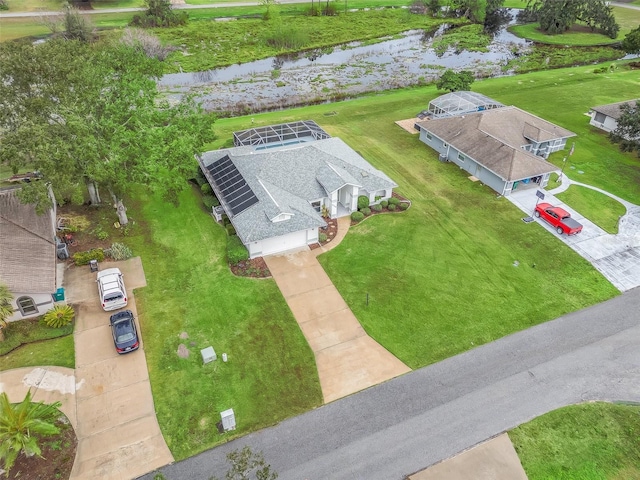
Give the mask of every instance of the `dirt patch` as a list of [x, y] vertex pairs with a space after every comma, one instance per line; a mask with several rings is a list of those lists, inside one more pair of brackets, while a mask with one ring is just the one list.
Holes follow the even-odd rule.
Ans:
[[69, 479], [75, 458], [77, 443], [76, 434], [65, 415], [56, 424], [60, 429], [60, 434], [44, 438], [40, 444], [42, 458], [37, 456], [27, 457], [23, 454], [19, 455], [8, 477], [9, 479], [22, 480], [44, 480], [59, 479], [64, 480]]

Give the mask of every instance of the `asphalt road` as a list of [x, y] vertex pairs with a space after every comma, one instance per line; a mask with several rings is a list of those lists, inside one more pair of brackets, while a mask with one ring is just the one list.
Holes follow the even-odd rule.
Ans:
[[248, 444], [255, 451], [261, 451], [282, 480], [398, 479], [452, 456], [502, 432], [558, 407], [591, 400], [640, 401], [640, 287], [614, 299], [512, 335], [348, 397], [162, 469], [167, 479], [207, 480], [214, 475], [222, 479], [226, 471], [225, 454]]

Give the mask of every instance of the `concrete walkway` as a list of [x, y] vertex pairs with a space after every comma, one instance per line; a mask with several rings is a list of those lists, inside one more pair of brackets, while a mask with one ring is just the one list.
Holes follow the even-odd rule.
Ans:
[[[131, 479], [171, 462], [173, 458], [163, 438], [156, 418], [143, 345], [138, 351], [124, 355], [118, 355], [115, 351], [109, 325], [109, 313], [102, 310], [99, 303], [94, 273], [87, 268], [71, 268], [65, 274], [65, 286], [68, 293], [68, 301], [76, 306], [76, 325], [74, 333], [76, 356], [76, 380], [77, 424], [78, 448], [71, 479]], [[120, 268], [123, 273], [129, 297], [128, 308], [137, 314], [133, 290], [147, 285], [139, 257], [123, 262], [118, 262], [108, 265]]]
[[341, 296], [317, 260], [316, 255], [335, 247], [344, 237], [349, 225], [348, 217], [339, 221], [337, 235], [326, 247], [310, 251], [306, 250], [282, 255], [264, 257], [270, 271], [314, 353], [325, 404], [411, 371], [410, 369], [370, 337], [366, 333]]
[[73, 369], [54, 366], [47, 366], [43, 367], [24, 367], [0, 372], [0, 393], [6, 393], [10, 401], [15, 403], [22, 401], [30, 388], [32, 395], [32, 400], [36, 402], [43, 402], [49, 404], [60, 401], [62, 405], [60, 409], [68, 418], [72, 426], [77, 432], [76, 398], [76, 390], [82, 385], [77, 385]]
[[[583, 224], [583, 231], [576, 236], [558, 235], [548, 223], [538, 218], [537, 222], [587, 260], [617, 288], [623, 292], [640, 286], [640, 206], [635, 205], [599, 188], [572, 180], [565, 176], [560, 187], [546, 192], [544, 201], [563, 208], [569, 212], [578, 221]], [[555, 194], [565, 191], [571, 184], [595, 190], [616, 200], [626, 207], [626, 213], [619, 221], [618, 234], [609, 234], [569, 206], [556, 198]], [[536, 189], [528, 189], [512, 193], [507, 198], [529, 216], [533, 216], [533, 211], [537, 202]]]

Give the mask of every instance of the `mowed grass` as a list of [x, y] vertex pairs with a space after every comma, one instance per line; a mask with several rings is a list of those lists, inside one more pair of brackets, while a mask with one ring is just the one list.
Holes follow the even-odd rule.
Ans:
[[5, 355], [0, 356], [0, 371], [16, 368], [35, 366], [58, 366], [71, 368], [75, 368], [75, 363], [74, 342], [73, 335], [68, 335], [63, 337], [29, 343], [18, 348]]
[[514, 445], [529, 480], [616, 480], [631, 480], [640, 478], [640, 406], [615, 404], [597, 402], [569, 406], [548, 413], [510, 431], [509, 436]]
[[[139, 205], [129, 205], [131, 215], [136, 217], [144, 234], [130, 238], [134, 253], [141, 256], [148, 285], [135, 293], [157, 415], [165, 439], [175, 458], [182, 459], [234, 437], [274, 424], [283, 419], [316, 407], [323, 402], [314, 357], [287, 305], [273, 280], [259, 280], [235, 277], [230, 272], [225, 259], [226, 232], [204, 210], [196, 194], [190, 189], [181, 196], [178, 207], [141, 194]], [[218, 434], [216, 427], [221, 412], [233, 407], [238, 428], [234, 433]], [[203, 366], [200, 350], [212, 345], [218, 356], [217, 361]], [[189, 358], [181, 358], [176, 354], [181, 343], [189, 350]], [[222, 353], [228, 353], [228, 363], [222, 363]]]
[[[352, 229], [339, 247], [318, 258], [334, 283], [368, 333], [412, 368], [424, 366], [490, 341], [612, 297], [619, 293], [591, 265], [537, 224], [525, 224], [521, 219], [523, 214], [504, 198], [498, 198], [488, 187], [469, 181], [466, 173], [454, 165], [438, 162], [436, 154], [414, 136], [395, 125], [393, 121], [412, 117], [439, 93], [431, 86], [337, 103], [247, 117], [220, 120], [216, 125], [220, 140], [212, 146], [221, 146], [234, 130], [298, 119], [314, 119], [331, 134], [341, 138], [399, 184], [398, 191], [414, 203], [407, 212], [372, 217]], [[536, 91], [536, 98], [549, 98], [544, 82], [545, 74], [484, 81], [474, 85], [485, 91], [492, 89], [491, 83], [501, 82], [493, 88], [517, 89], [519, 82], [527, 84], [530, 78], [543, 86]], [[613, 167], [609, 174], [622, 184], [627, 180], [615, 177], [619, 170]], [[522, 95], [533, 95], [526, 89]]]
[[556, 197], [609, 233], [614, 234], [618, 233], [618, 224], [620, 217], [626, 213], [626, 208], [619, 202], [614, 199], [599, 192], [588, 188], [575, 185], [571, 185], [566, 191], [556, 195]]

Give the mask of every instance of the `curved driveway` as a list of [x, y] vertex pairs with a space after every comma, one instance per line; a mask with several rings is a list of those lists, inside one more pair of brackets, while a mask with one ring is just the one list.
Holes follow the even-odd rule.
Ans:
[[591, 400], [640, 400], [640, 290], [636, 288], [611, 300], [512, 335], [433, 365], [407, 374], [276, 425], [162, 469], [168, 479], [208, 479], [213, 475], [224, 477], [226, 452], [249, 445], [256, 451], [261, 451], [282, 480], [398, 479], [454, 455], [504, 431], [561, 406]]

